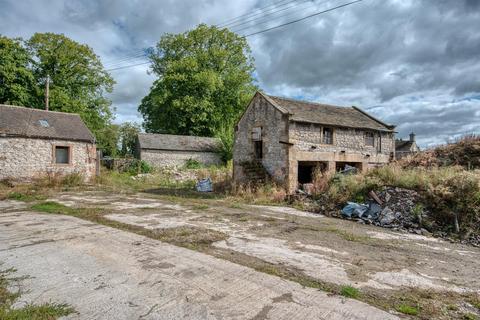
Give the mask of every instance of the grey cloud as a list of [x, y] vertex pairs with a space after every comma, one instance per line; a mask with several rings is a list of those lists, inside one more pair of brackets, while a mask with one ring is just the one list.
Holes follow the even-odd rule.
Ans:
[[[256, 60], [257, 72], [260, 86], [268, 92], [279, 95], [302, 98], [346, 106], [355, 105], [363, 107], [381, 118], [398, 125], [399, 136], [407, 136], [410, 131], [415, 130], [422, 145], [428, 146], [465, 133], [480, 132], [480, 99], [466, 99], [480, 94], [480, 32], [480, 0], [369, 0], [270, 32], [247, 38]], [[254, 10], [277, 0], [223, 1], [219, 0], [179, 1], [81, 0], [26, 1], [0, 0], [0, 33], [13, 37], [21, 36], [27, 38], [35, 32], [61, 32], [77, 41], [90, 45], [110, 67], [119, 59], [156, 43], [164, 32], [182, 32], [202, 22], [215, 24]], [[111, 97], [117, 110], [116, 122], [140, 120], [136, 108], [149, 89], [154, 78], [146, 73], [147, 66], [111, 71], [117, 83]], [[296, 14], [297, 17], [340, 4], [339, 0], [317, 1], [318, 7]], [[244, 34], [278, 24], [282, 19], [240, 32]], [[145, 60], [131, 59], [131, 64]], [[285, 17], [283, 21], [287, 21], [293, 17]]]

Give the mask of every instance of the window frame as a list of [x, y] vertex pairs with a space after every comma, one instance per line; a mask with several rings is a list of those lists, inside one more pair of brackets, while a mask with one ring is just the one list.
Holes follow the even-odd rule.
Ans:
[[[375, 133], [371, 131], [365, 131], [364, 136], [364, 145], [367, 146], [371, 147], [375, 147]], [[371, 138], [371, 144], [370, 144], [366, 142], [370, 142], [370, 141], [366, 139], [370, 139]], [[371, 135], [371, 137], [367, 137], [369, 136], [367, 135]]]
[[[69, 144], [56, 144], [52, 146], [52, 152], [53, 164], [57, 166], [68, 166], [72, 165], [72, 146]], [[68, 160], [68, 162], [66, 163], [58, 163], [57, 161], [56, 152], [57, 148], [67, 148]]]
[[[321, 144], [326, 145], [334, 145], [334, 128], [332, 127], [327, 127], [323, 126], [322, 128], [321, 126]], [[330, 132], [330, 141], [328, 144], [326, 141], [325, 134], [325, 130], [329, 130]]]

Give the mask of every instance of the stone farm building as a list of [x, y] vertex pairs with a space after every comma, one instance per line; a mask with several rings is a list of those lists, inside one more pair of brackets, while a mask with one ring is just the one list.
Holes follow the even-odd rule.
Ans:
[[257, 92], [251, 101], [235, 128], [235, 136], [233, 162], [234, 168], [234, 182], [241, 183], [261, 179], [262, 171], [287, 188], [288, 192], [292, 193], [302, 184], [312, 182], [313, 171], [317, 168], [323, 171], [343, 170], [348, 164], [362, 170], [388, 163], [394, 156], [395, 149], [394, 138], [394, 126], [386, 124], [356, 107], [341, 107], [294, 100], [276, 97]]
[[0, 105], [0, 180], [7, 179], [27, 181], [47, 175], [63, 175], [77, 173], [83, 175], [84, 179], [88, 180], [94, 176], [96, 171], [96, 152], [95, 139], [78, 114], [56, 112], [15, 106]]
[[420, 149], [416, 142], [415, 135], [415, 133], [411, 132], [408, 140], [398, 139], [395, 142], [395, 149], [396, 147], [395, 153], [396, 159], [400, 159], [406, 156], [415, 154], [416, 153], [420, 152]]
[[214, 138], [193, 136], [189, 136], [162, 134], [140, 133], [138, 136], [136, 149], [137, 157], [155, 167], [159, 168], [163, 167], [182, 166], [190, 159], [205, 165], [216, 165], [221, 163], [221, 159], [217, 151], [220, 145], [219, 139]]

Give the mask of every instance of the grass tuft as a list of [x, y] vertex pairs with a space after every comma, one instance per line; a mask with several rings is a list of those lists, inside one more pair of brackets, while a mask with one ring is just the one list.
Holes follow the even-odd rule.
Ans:
[[29, 304], [21, 308], [12, 308], [12, 306], [16, 300], [20, 297], [20, 292], [13, 292], [9, 290], [12, 282], [17, 279], [8, 276], [17, 270], [11, 269], [7, 270], [0, 270], [0, 319], [5, 320], [28, 320], [32, 319], [39, 320], [51, 320], [74, 313], [74, 309], [66, 304], [44, 303], [46, 304], [37, 305]]
[[340, 294], [345, 297], [356, 299], [359, 298], [360, 294], [360, 292], [357, 288], [350, 286], [346, 285], [341, 287]]
[[418, 315], [419, 311], [418, 307], [413, 306], [405, 304], [401, 304], [396, 306], [395, 305], [395, 310], [404, 314], [411, 315], [415, 316]]

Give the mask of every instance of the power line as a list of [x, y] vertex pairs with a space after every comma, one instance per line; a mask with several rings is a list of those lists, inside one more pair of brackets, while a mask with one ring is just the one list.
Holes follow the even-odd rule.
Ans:
[[[274, 15], [280, 12], [294, 8], [309, 2], [315, 3], [315, 0], [303, 0], [294, 5], [285, 7], [271, 12], [266, 12], [260, 17], [253, 18], [255, 16], [250, 17], [246, 20], [226, 26], [230, 29], [246, 24], [250, 22], [254, 22], [256, 20], [261, 19], [268, 16]], [[252, 18], [254, 19], [250, 19], [250, 18]]]
[[[257, 21], [256, 25], [250, 26], [246, 26], [239, 29], [233, 30], [232, 31], [232, 32], [237, 33], [244, 30], [253, 28], [259, 25], [265, 24], [272, 21], [285, 17], [290, 16], [294, 13], [304, 11], [308, 9], [316, 7], [319, 5], [329, 2], [331, 0], [326, 0], [328, 1], [323, 1], [301, 9], [288, 12], [282, 15], [280, 15], [264, 20]], [[336, 1], [338, 0], [333, 0]], [[284, 10], [279, 10], [282, 11]]]
[[333, 11], [340, 8], [345, 7], [362, 1], [364, 0], [357, 0], [344, 4], [325, 10], [306, 16], [305, 17], [290, 21], [279, 25], [262, 30], [245, 35], [244, 36], [244, 37], [248, 37], [259, 34], [263, 33], [279, 28], [299, 22], [327, 12]]
[[[227, 20], [223, 22], [216, 25], [218, 27], [223, 27], [233, 22], [241, 19], [250, 15], [254, 12], [250, 12]], [[259, 10], [263, 10], [270, 7], [275, 7], [281, 4], [286, 2], [288, 3], [295, 2], [295, 0], [284, 0], [256, 9], [255, 10], [255, 11]]]
[[147, 57], [146, 55], [141, 55], [143, 56], [128, 58], [130, 59], [124, 59], [119, 61], [105, 66], [107, 68], [112, 68], [123, 65], [126, 63], [130, 63], [142, 61], [145, 61]]
[[149, 61], [145, 62], [136, 64], [123, 66], [110, 69], [106, 69], [105, 71], [113, 71], [127, 68], [143, 65], [148, 64], [151, 62]]
[[[352, 5], [359, 2], [364, 1], [362, 0], [357, 0], [347, 3], [334, 7], [321, 11], [311, 14], [301, 18], [297, 19], [284, 23], [268, 28], [258, 31], [245, 35], [243, 35], [244, 38], [248, 37], [263, 33], [276, 29], [289, 25], [314, 17], [319, 15], [345, 7]], [[131, 65], [122, 66], [105, 70], [106, 71], [112, 71], [143, 65], [150, 63], [150, 61], [145, 62]]]
[[[235, 22], [232, 22], [221, 27], [225, 28], [224, 27], [230, 28], [234, 25], [243, 23], [242, 22], [242, 20], [247, 19], [254, 18], [253, 20], [257, 19], [254, 17], [260, 18], [266, 15], [274, 14], [277, 11], [279, 11], [287, 9], [295, 6], [296, 4], [292, 5], [294, 6], [288, 6], [294, 3], [298, 4], [296, 0], [294, 0], [283, 4], [279, 5], [276, 6], [267, 10], [263, 10], [256, 13], [253, 13], [249, 16], [245, 17], [245, 18]], [[305, 1], [299, 1], [301, 2], [299, 3], [303, 2]], [[284, 7], [287, 6], [286, 8], [281, 8]]]

